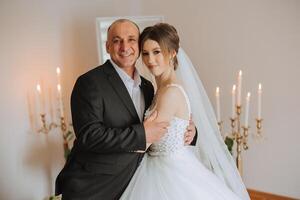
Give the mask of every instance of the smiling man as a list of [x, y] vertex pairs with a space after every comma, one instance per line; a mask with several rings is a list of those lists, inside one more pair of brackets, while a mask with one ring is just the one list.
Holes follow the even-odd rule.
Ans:
[[108, 38], [106, 43], [106, 47], [107, 51], [110, 55], [111, 59], [118, 67], [123, 69], [132, 79], [133, 77], [133, 73], [135, 70], [135, 64], [137, 59], [139, 55], [139, 46], [138, 48], [139, 31], [138, 26], [127, 20], [120, 20], [113, 23], [108, 30]]
[[154, 92], [152, 84], [138, 74], [135, 64], [139, 54], [138, 42], [139, 36], [139, 30], [136, 24], [126, 19], [122, 19], [114, 22], [108, 29], [108, 39], [106, 44], [106, 48], [111, 58], [102, 65], [80, 76], [77, 80], [73, 89], [71, 97], [71, 102], [72, 120], [76, 137], [73, 148], [64, 167], [56, 179], [56, 195], [62, 194], [62, 199], [67, 200], [83, 199], [86, 200], [111, 200], [119, 198], [131, 179], [142, 158], [143, 154], [137, 152], [145, 151], [146, 143], [152, 143], [157, 141], [166, 133], [168, 124], [167, 122], [154, 122], [155, 115], [143, 122], [144, 111], [151, 105]]

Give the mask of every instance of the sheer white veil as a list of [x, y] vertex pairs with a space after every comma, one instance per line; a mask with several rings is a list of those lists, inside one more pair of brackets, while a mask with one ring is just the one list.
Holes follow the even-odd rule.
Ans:
[[196, 153], [198, 157], [205, 166], [215, 174], [235, 193], [241, 198], [247, 200], [250, 198], [244, 185], [237, 169], [235, 163], [224, 142], [219, 131], [216, 118], [211, 104], [200, 79], [191, 61], [181, 47], [177, 55], [178, 65], [176, 72], [177, 77], [182, 84], [189, 98], [192, 112], [192, 118], [197, 128], [198, 136], [196, 146]]

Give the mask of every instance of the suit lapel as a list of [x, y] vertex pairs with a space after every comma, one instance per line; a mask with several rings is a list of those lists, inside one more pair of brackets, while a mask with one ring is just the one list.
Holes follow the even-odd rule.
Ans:
[[122, 101], [125, 106], [131, 115], [138, 120], [139, 120], [139, 118], [132, 100], [129, 94], [125, 85], [122, 80], [109, 61], [107, 61], [104, 65], [106, 73], [108, 74], [108, 79], [110, 82], [112, 87]]
[[147, 110], [150, 105], [152, 100], [150, 92], [148, 91], [149, 89], [147, 88], [146, 81], [142, 78], [141, 78], [142, 80], [141, 85], [140, 87], [143, 93], [145, 104], [145, 110]]

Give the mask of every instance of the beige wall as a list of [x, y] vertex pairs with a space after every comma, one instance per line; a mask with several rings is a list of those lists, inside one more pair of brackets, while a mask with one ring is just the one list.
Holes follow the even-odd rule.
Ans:
[[[299, 198], [300, 178], [300, 146], [298, 142], [300, 137], [297, 125], [300, 123], [300, 110], [299, 103], [300, 99], [299, 86], [300, 62], [298, 58], [300, 53], [300, 2], [289, 0], [240, 1], [236, 0], [224, 1], [209, 0], [169, 1], [150, 1], [124, 0], [121, 7], [118, 0], [87, 1], [73, 0], [60, 1], [14, 0], [1, 0], [0, 5], [0, 86], [1, 90], [0, 107], [0, 158], [1, 162], [0, 185], [0, 199], [41, 199], [53, 192], [54, 179], [63, 164], [61, 135], [56, 131], [48, 135], [37, 134], [31, 131], [31, 123], [28, 113], [27, 98], [34, 99], [34, 88], [37, 81], [43, 80], [44, 85], [50, 85], [54, 91], [55, 80], [55, 67], [62, 66], [65, 105], [69, 113], [68, 106], [70, 91], [77, 76], [97, 65], [98, 60], [97, 56], [95, 22], [95, 17], [139, 15], [165, 15], [165, 21], [176, 26], [181, 36], [181, 44], [189, 54], [195, 65], [211, 99], [214, 100], [213, 93], [216, 86], [220, 86], [222, 94], [222, 116], [226, 121], [230, 110], [230, 88], [235, 80], [237, 71], [242, 68], [244, 75], [244, 95], [248, 90], [254, 94], [251, 105], [253, 117], [256, 112], [256, 97], [255, 92], [258, 82], [262, 82], [264, 91], [263, 100], [264, 133], [266, 137], [264, 141], [256, 142], [250, 137], [250, 149], [244, 153], [244, 179], [247, 187], [251, 188]], [[250, 125], [254, 133], [253, 119]]]
[[[299, 86], [300, 62], [300, 1], [217, 1], [212, 1], [180, 1], [171, 9], [165, 9], [170, 2], [158, 7], [156, 12], [165, 14], [166, 20], [177, 27], [182, 37], [182, 45], [187, 51], [198, 68], [199, 74], [212, 100], [214, 100], [215, 87], [220, 85], [223, 110], [223, 119], [228, 120], [230, 113], [230, 90], [235, 80], [238, 70], [242, 69], [244, 73], [243, 93], [252, 92], [252, 114], [256, 115], [256, 90], [258, 82], [262, 82], [264, 91], [263, 98], [263, 115], [264, 119], [263, 132], [266, 136], [265, 141], [255, 143], [250, 136], [250, 148], [244, 155], [245, 164], [244, 171], [244, 179], [247, 187], [269, 192], [292, 196], [300, 198], [300, 175], [299, 171], [300, 163], [299, 129], [300, 117], [300, 90]], [[154, 3], [147, 2], [143, 7], [154, 7]], [[255, 131], [254, 119], [251, 121], [251, 132]], [[147, 15], [152, 13], [145, 10]]]

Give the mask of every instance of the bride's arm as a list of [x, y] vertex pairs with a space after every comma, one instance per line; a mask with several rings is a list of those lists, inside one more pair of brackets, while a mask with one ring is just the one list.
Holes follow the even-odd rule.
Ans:
[[[182, 118], [188, 118], [188, 113], [185, 98], [180, 90], [176, 87], [168, 87], [158, 96], [155, 108], [155, 111], [157, 115], [153, 120], [153, 121], [158, 122], [169, 122], [171, 121], [173, 117], [178, 116]], [[134, 151], [137, 153], [144, 153], [145, 151]], [[147, 150], [151, 143], [147, 143], [147, 147], [146, 150]]]

